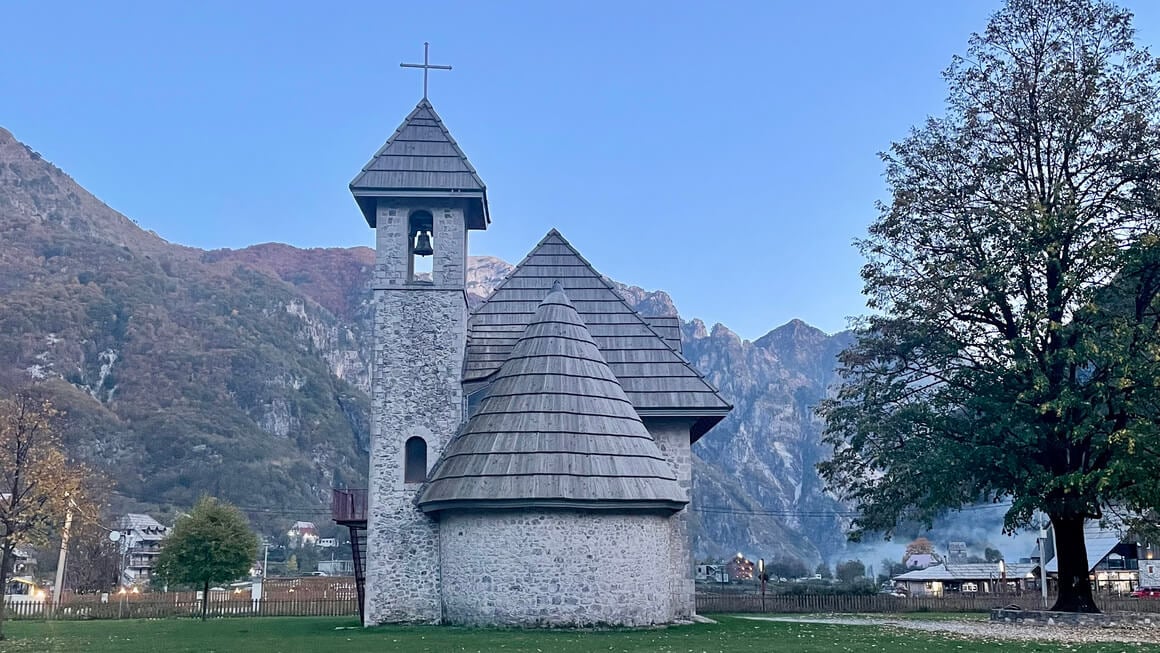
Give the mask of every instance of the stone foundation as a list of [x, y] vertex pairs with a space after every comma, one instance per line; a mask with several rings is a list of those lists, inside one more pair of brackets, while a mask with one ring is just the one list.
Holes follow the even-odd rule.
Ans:
[[440, 517], [441, 579], [445, 623], [478, 626], [643, 626], [673, 622], [670, 594], [670, 525], [668, 517], [648, 514], [624, 515], [545, 510], [460, 514], [445, 512]]

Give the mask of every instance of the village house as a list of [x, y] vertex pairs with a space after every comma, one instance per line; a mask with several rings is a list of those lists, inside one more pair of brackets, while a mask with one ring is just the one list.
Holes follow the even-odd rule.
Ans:
[[700, 563], [696, 565], [695, 576], [695, 581], [702, 582], [727, 583], [730, 581], [727, 565], [723, 563]]
[[956, 564], [942, 563], [904, 573], [893, 578], [896, 588], [902, 589], [912, 596], [936, 596], [1011, 593], [1017, 594], [1029, 591], [1038, 591], [1039, 567], [1038, 563], [1007, 563], [1000, 561], [995, 563], [964, 563]]
[[130, 513], [123, 516], [118, 522], [117, 531], [120, 535], [117, 541], [120, 548], [122, 564], [121, 569], [121, 583], [126, 586], [148, 584], [152, 577], [156, 559], [170, 530], [148, 515], [142, 514]]
[[[1117, 520], [1111, 519], [1105, 525], [1096, 520], [1087, 520], [1084, 531], [1090, 577], [1094, 591], [1126, 595], [1138, 587], [1151, 587], [1153, 582], [1160, 581], [1156, 576], [1157, 565], [1152, 561], [1158, 553], [1157, 548], [1141, 542]], [[1052, 556], [1045, 567], [1051, 583], [1058, 577], [1058, 560]], [[1152, 571], [1147, 571], [1150, 564]]]
[[735, 582], [750, 581], [755, 578], [755, 563], [747, 559], [739, 552], [735, 557], [730, 559], [726, 564], [726, 569], [730, 580]]
[[320, 536], [317, 527], [313, 522], [305, 521], [296, 521], [287, 532], [287, 536], [291, 542], [291, 546], [296, 547], [313, 545], [319, 542]]
[[32, 550], [18, 545], [13, 547], [11, 555], [10, 566], [9, 572], [14, 575], [32, 575], [36, 573], [38, 562]]
[[910, 556], [905, 560], [905, 564], [908, 569], [925, 569], [938, 563], [938, 561], [934, 554], [915, 554]]

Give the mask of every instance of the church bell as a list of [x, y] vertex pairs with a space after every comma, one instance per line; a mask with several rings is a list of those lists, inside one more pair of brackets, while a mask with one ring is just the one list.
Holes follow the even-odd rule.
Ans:
[[419, 256], [429, 256], [433, 254], [430, 232], [427, 230], [420, 230], [417, 235], [412, 253]]

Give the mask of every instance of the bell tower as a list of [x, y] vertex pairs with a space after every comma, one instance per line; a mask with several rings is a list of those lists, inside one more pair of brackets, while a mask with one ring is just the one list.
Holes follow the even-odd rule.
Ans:
[[467, 322], [466, 267], [468, 231], [485, 229], [490, 221], [485, 186], [442, 122], [425, 96], [349, 186], [368, 224], [376, 231], [376, 262], [373, 276], [374, 334], [365, 606], [365, 625], [399, 622], [437, 623], [443, 618], [440, 594], [438, 523], [416, 508], [414, 500], [430, 469], [464, 419], [461, 379], [465, 355]]

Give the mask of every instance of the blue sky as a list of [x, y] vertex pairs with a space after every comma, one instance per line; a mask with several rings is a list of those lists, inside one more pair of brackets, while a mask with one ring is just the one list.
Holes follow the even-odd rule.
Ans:
[[[432, 72], [430, 99], [489, 187], [493, 227], [473, 240], [472, 252], [518, 261], [552, 226], [561, 230], [603, 273], [625, 282], [670, 291], [684, 317], [724, 323], [748, 339], [796, 317], [833, 332], [863, 310], [858, 271], [862, 261], [851, 245], [875, 216], [874, 201], [886, 197], [877, 154], [927, 115], [941, 112], [945, 90], [939, 73], [999, 4], [993, 1], [787, 2], [619, 1], [615, 2], [199, 2], [5, 3], [0, 51], [0, 124], [62, 168], [101, 199], [171, 241], [205, 248], [240, 247], [273, 240], [304, 247], [372, 245], [374, 239], [348, 193], [347, 184], [421, 97], [421, 75], [397, 64], [422, 59], [422, 42], [431, 41], [432, 63], [453, 64], [453, 72]], [[1141, 42], [1156, 41], [1160, 8], [1134, 1]]]

